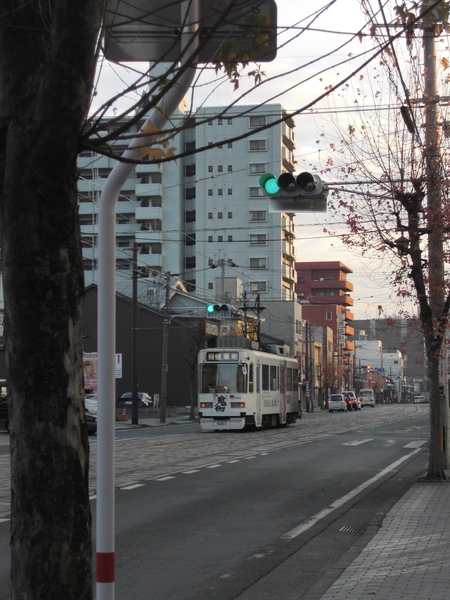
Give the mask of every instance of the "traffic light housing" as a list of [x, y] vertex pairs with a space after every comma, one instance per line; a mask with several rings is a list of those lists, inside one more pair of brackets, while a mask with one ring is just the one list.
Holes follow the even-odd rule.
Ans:
[[212, 316], [221, 313], [227, 312], [231, 312], [232, 308], [233, 308], [232, 305], [228, 304], [209, 304], [205, 307], [207, 313]]
[[303, 172], [296, 176], [287, 172], [283, 172], [277, 179], [272, 173], [267, 173], [261, 176], [259, 182], [264, 194], [274, 201], [270, 203], [269, 212], [326, 212], [326, 199], [329, 191], [327, 186], [318, 175], [307, 172]]

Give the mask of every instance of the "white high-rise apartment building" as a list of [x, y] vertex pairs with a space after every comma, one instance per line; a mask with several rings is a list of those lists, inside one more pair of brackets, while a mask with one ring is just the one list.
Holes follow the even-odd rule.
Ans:
[[[177, 152], [211, 146], [209, 150], [192, 154], [185, 158], [159, 165], [138, 165], [124, 187], [117, 207], [117, 228], [116, 237], [118, 278], [132, 278], [131, 248], [135, 242], [138, 246], [138, 269], [142, 276], [152, 278], [160, 272], [176, 273], [185, 283], [187, 289], [202, 298], [227, 302], [241, 301], [244, 295], [251, 301], [259, 294], [261, 302], [294, 300], [295, 263], [293, 214], [269, 212], [270, 199], [264, 196], [259, 185], [259, 177], [267, 171], [277, 175], [283, 171], [294, 172], [294, 123], [290, 118], [261, 131], [257, 130], [287, 116], [280, 104], [263, 106], [206, 107], [199, 110], [189, 122], [190, 126], [169, 143]], [[103, 183], [115, 162], [109, 158], [84, 153], [79, 158], [80, 180], [80, 214], [85, 265], [86, 284], [97, 280], [97, 238], [98, 200]], [[181, 109], [171, 120], [184, 120]]]

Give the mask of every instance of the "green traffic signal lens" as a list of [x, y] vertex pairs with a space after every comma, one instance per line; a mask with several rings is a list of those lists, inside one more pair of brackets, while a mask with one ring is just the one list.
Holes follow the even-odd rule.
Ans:
[[209, 314], [210, 313], [214, 312], [214, 305], [210, 305], [212, 304], [206, 306], [206, 310]]
[[280, 186], [279, 186], [276, 178], [271, 173], [266, 173], [260, 177], [259, 183], [266, 193], [273, 195], [280, 191]]

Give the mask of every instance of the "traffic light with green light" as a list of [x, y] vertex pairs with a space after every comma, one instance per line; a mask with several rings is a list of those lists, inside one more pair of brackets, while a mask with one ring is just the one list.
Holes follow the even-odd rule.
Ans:
[[229, 312], [231, 311], [233, 307], [229, 304], [210, 304], [206, 305], [206, 312], [211, 315], [217, 314], [220, 313]]
[[322, 181], [318, 175], [307, 172], [303, 172], [296, 176], [290, 173], [284, 172], [277, 178], [272, 173], [267, 173], [261, 176], [259, 182], [264, 194], [274, 201], [270, 203], [269, 212], [326, 212], [326, 200], [328, 193], [328, 186]]

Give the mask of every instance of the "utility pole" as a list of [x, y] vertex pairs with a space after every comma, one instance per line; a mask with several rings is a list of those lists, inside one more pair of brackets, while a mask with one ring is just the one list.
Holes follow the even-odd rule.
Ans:
[[139, 403], [138, 394], [138, 346], [137, 342], [138, 322], [137, 280], [138, 276], [137, 269], [137, 244], [133, 244], [132, 266], [133, 270], [132, 281], [132, 351], [131, 355], [132, 369], [132, 425], [138, 425], [138, 407]]
[[[427, 189], [428, 226], [429, 230], [428, 239], [428, 247], [429, 299], [434, 324], [440, 319], [443, 313], [445, 292], [444, 262], [442, 200], [441, 196], [442, 174], [439, 126], [439, 99], [437, 87], [436, 52], [435, 35], [436, 24], [433, 20], [430, 25], [424, 27], [424, 35], [423, 39], [425, 80], [424, 84], [425, 106], [425, 146]], [[430, 412], [430, 417], [433, 421], [432, 426], [432, 431], [441, 430], [440, 441], [436, 439], [434, 443], [440, 443], [440, 450], [443, 456], [443, 467], [447, 469], [449, 465], [448, 422], [449, 415], [448, 404], [448, 372], [445, 347], [445, 335], [442, 341], [443, 367], [443, 389], [440, 394], [436, 388], [439, 384], [439, 377], [430, 377], [431, 397], [440, 397], [440, 411], [434, 405]]]
[[168, 364], [168, 331], [170, 322], [169, 311], [170, 290], [171, 276], [170, 272], [166, 272], [165, 291], [165, 299], [164, 314], [163, 329], [162, 352], [161, 382], [160, 399], [160, 422], [164, 423], [166, 419], [166, 402], [167, 390]]

